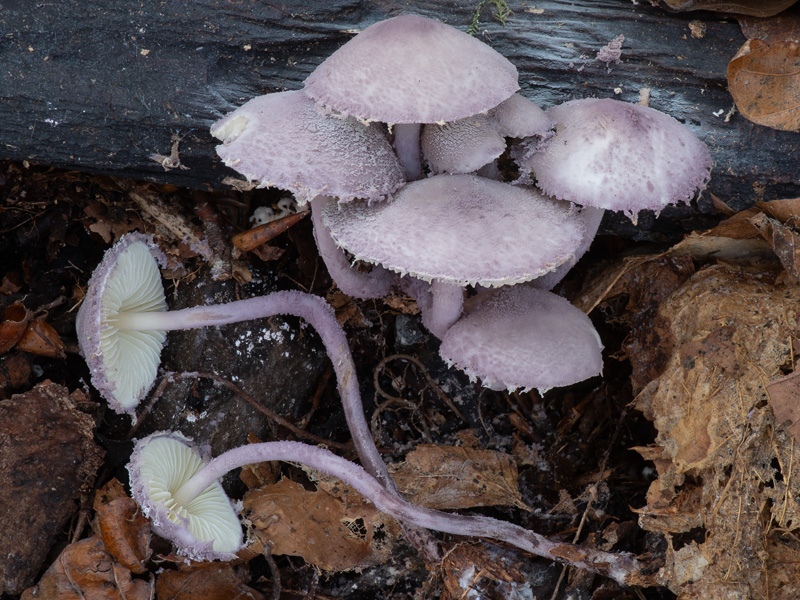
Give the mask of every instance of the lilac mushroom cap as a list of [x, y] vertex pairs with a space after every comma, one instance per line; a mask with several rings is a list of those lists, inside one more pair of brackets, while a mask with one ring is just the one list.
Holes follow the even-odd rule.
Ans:
[[320, 194], [334, 196], [341, 200], [360, 198], [379, 201], [397, 190], [405, 181], [402, 169], [381, 127], [366, 125], [353, 118], [334, 118], [325, 114], [301, 90], [269, 94], [252, 99], [211, 126], [211, 134], [224, 142], [216, 148], [218, 154], [225, 164], [245, 176], [249, 181], [256, 180], [259, 187], [276, 187], [291, 191], [301, 204]]
[[129, 472], [132, 494], [145, 516], [151, 520], [151, 526], [156, 533], [173, 542], [180, 553], [193, 560], [232, 559], [243, 544], [241, 524], [225, 492], [216, 480], [196, 497], [183, 502], [176, 492], [207, 463], [197, 447], [179, 433], [159, 432], [138, 441], [127, 468]]
[[369, 26], [324, 61], [305, 81], [305, 92], [318, 103], [346, 115], [369, 121], [373, 120], [389, 123], [432, 123], [456, 120], [485, 111], [497, 105], [519, 89], [517, 70], [506, 58], [479, 40], [441, 22], [416, 15], [404, 15], [385, 20]]
[[420, 138], [422, 154], [429, 167], [432, 174], [462, 174], [476, 171], [498, 157], [505, 151], [506, 145], [505, 139], [496, 129], [492, 121], [486, 116], [479, 114], [442, 125], [428, 124], [424, 126]]
[[457, 121], [440, 124], [428, 124], [424, 126], [421, 136], [422, 153], [433, 174], [443, 173], [454, 174], [477, 171], [501, 155], [506, 149], [506, 138], [529, 138], [529, 142], [536, 140], [540, 145], [552, 137], [555, 124], [536, 104], [517, 93], [486, 113], [478, 114]]
[[481, 379], [484, 386], [497, 390], [536, 389], [542, 392], [554, 387], [569, 385], [602, 373], [602, 342], [588, 317], [565, 299], [554, 294], [525, 285], [500, 288], [483, 292], [471, 300], [472, 309], [449, 329], [443, 337], [439, 352], [444, 360], [466, 372], [472, 380]]
[[538, 137], [544, 139], [551, 137], [556, 124], [548, 114], [532, 101], [518, 93], [516, 93], [488, 112], [488, 116], [494, 125], [499, 134], [505, 137], [518, 138]]
[[135, 408], [151, 387], [156, 377], [160, 356], [166, 337], [164, 331], [145, 331], [129, 330], [119, 327], [120, 314], [134, 312], [164, 312], [167, 308], [160, 273], [154, 256], [160, 256], [150, 237], [135, 233], [125, 235], [105, 256], [92, 275], [86, 296], [76, 318], [76, 326], [79, 345], [90, 369], [93, 384], [116, 412], [133, 414]]
[[435, 280], [463, 286], [470, 285], [501, 286], [527, 281], [551, 271], [570, 258], [581, 243], [583, 232], [583, 221], [574, 218], [569, 204], [547, 198], [534, 189], [502, 183], [472, 175], [439, 175], [408, 184], [397, 193], [392, 202], [371, 206], [363, 202], [326, 205], [322, 218], [336, 242], [360, 260], [381, 265], [400, 274], [409, 274], [427, 281]]
[[585, 99], [573, 101], [548, 109], [547, 114], [557, 122], [557, 131], [545, 150], [528, 154], [520, 162], [521, 170], [531, 169], [541, 190], [557, 198], [603, 209], [624, 211], [632, 220], [641, 209], [659, 211], [669, 204], [688, 201], [699, 190], [704, 188], [710, 176], [711, 158], [706, 146], [687, 128], [673, 118], [651, 108], [610, 99]]

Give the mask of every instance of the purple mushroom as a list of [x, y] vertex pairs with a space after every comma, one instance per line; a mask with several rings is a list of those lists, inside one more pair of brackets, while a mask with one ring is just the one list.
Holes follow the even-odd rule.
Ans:
[[390, 124], [394, 135], [394, 145], [409, 180], [419, 179], [423, 174], [419, 145], [420, 124], [453, 121], [484, 112], [498, 105], [519, 89], [517, 70], [508, 60], [487, 45], [464, 33], [439, 21], [415, 15], [404, 15], [385, 20], [368, 27], [325, 60], [305, 81], [305, 92], [318, 103], [341, 114], [355, 117], [363, 121], [378, 121]]
[[541, 145], [552, 136], [555, 124], [536, 104], [519, 94], [515, 94], [485, 114], [477, 114], [457, 121], [440, 124], [427, 124], [422, 128], [421, 147], [424, 159], [433, 174], [445, 173], [456, 174], [476, 171], [501, 155], [506, 149], [506, 138], [528, 138], [530, 144], [535, 139]]
[[270, 94], [254, 98], [211, 126], [211, 134], [223, 141], [216, 151], [226, 164], [244, 175], [250, 181], [255, 179], [260, 187], [276, 187], [292, 192], [300, 204], [311, 201], [315, 236], [320, 254], [337, 284], [347, 294], [361, 298], [381, 297], [386, 295], [393, 280], [392, 276], [379, 268], [365, 274], [351, 269], [346, 257], [329, 238], [325, 229], [319, 225], [318, 208], [325, 198], [334, 197], [341, 201], [363, 198], [372, 201], [385, 199], [405, 182], [402, 169], [381, 127], [377, 125], [368, 126], [352, 118], [336, 118], [322, 114], [322, 110], [300, 90]]
[[364, 415], [355, 369], [346, 337], [332, 310], [322, 298], [296, 291], [279, 292], [220, 305], [200, 306], [167, 312], [161, 280], [155, 257], [160, 255], [150, 237], [135, 233], [125, 235], [106, 255], [92, 276], [87, 293], [76, 320], [79, 345], [91, 371], [92, 383], [115, 411], [134, 415], [135, 408], [152, 386], [155, 379], [166, 331], [215, 326], [278, 315], [290, 315], [303, 318], [314, 327], [320, 336], [333, 365], [346, 418], [358, 454], [366, 468], [391, 490], [396, 488], [376, 447]]
[[328, 204], [322, 218], [337, 244], [352, 253], [357, 259], [383, 266], [402, 275], [409, 275], [430, 282], [432, 294], [430, 310], [422, 314], [426, 325], [439, 338], [460, 317], [464, 286], [470, 285], [499, 286], [524, 282], [548, 273], [571, 258], [580, 244], [585, 229], [582, 220], [568, 204], [546, 198], [532, 188], [511, 185], [471, 175], [439, 175], [408, 184], [397, 193], [393, 202], [370, 206], [363, 201], [340, 205]]
[[367, 126], [353, 118], [332, 118], [325, 114], [301, 91], [289, 91], [260, 96], [249, 101], [212, 125], [210, 134], [224, 142], [217, 147], [217, 153], [226, 165], [235, 169], [250, 181], [258, 181], [258, 187], [275, 187], [292, 192], [299, 203], [304, 204], [319, 195], [331, 195], [343, 200], [358, 198], [381, 201], [405, 183], [401, 168], [381, 126]]
[[525, 285], [515, 285], [482, 292], [469, 300], [467, 313], [445, 333], [439, 352], [448, 364], [454, 365], [467, 373], [471, 380], [480, 379], [483, 385], [495, 390], [538, 389], [541, 394], [550, 388], [570, 385], [601, 373], [603, 345], [593, 325], [586, 315], [563, 298], [551, 293]]
[[669, 204], [688, 201], [705, 186], [710, 176], [711, 158], [706, 146], [687, 128], [671, 117], [648, 107], [630, 104], [611, 99], [584, 99], [568, 102], [547, 110], [547, 115], [557, 122], [557, 132], [543, 151], [524, 154], [518, 157], [522, 171], [531, 170], [541, 191], [557, 198], [602, 209], [623, 211], [635, 222], [637, 213], [644, 208], [659, 211]]
[[297, 442], [268, 442], [248, 445], [230, 450], [207, 463], [189, 441], [181, 435], [164, 432], [139, 440], [128, 467], [133, 495], [159, 534], [173, 542], [185, 556], [196, 559], [231, 559], [243, 544], [241, 530], [232, 507], [217, 480], [232, 469], [253, 463], [278, 460], [305, 464], [327, 475], [336, 477], [354, 488], [387, 514], [415, 526], [463, 536], [481, 537], [502, 541], [533, 554], [599, 573], [623, 584], [641, 567], [631, 554], [606, 552], [550, 540], [515, 524], [481, 515], [458, 515], [418, 506], [390, 493], [362, 468], [324, 449]]

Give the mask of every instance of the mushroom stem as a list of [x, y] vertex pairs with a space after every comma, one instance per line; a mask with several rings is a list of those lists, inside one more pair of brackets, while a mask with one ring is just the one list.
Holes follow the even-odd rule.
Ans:
[[173, 499], [179, 504], [185, 506], [231, 469], [258, 462], [273, 461], [300, 462], [330, 476], [336, 477], [354, 488], [372, 502], [382, 511], [400, 520], [422, 527], [461, 536], [483, 537], [505, 542], [532, 554], [588, 570], [611, 578], [621, 584], [628, 584], [628, 577], [640, 570], [640, 565], [634, 556], [626, 553], [616, 554], [583, 547], [563, 542], [554, 542], [532, 531], [508, 522], [481, 515], [458, 515], [415, 505], [387, 491], [378, 481], [359, 466], [324, 449], [297, 442], [283, 441], [251, 444], [228, 451], [210, 461], [173, 493]]
[[462, 316], [464, 288], [458, 285], [434, 280], [431, 284], [431, 303], [430, 310], [426, 315], [423, 311], [423, 322], [432, 333], [441, 339], [450, 327]]
[[216, 326], [279, 315], [290, 315], [303, 318], [315, 328], [320, 336], [331, 360], [337, 377], [338, 387], [346, 418], [356, 450], [367, 471], [375, 477], [391, 491], [397, 489], [376, 447], [365, 417], [353, 361], [344, 331], [336, 320], [334, 312], [322, 298], [296, 291], [282, 291], [263, 296], [240, 300], [220, 305], [200, 306], [173, 311], [141, 312], [121, 312], [116, 324], [119, 329], [136, 331], [155, 330], [165, 331], [188, 329], [207, 326]]
[[395, 278], [394, 274], [378, 265], [374, 266], [371, 272], [363, 273], [353, 268], [349, 262], [343, 250], [337, 246], [323, 222], [321, 217], [324, 206], [329, 202], [336, 202], [334, 198], [328, 196], [320, 195], [311, 200], [312, 218], [314, 230], [314, 236], [319, 253], [336, 285], [346, 294], [360, 299], [381, 298], [387, 295]]
[[407, 181], [414, 181], [422, 179], [423, 175], [421, 146], [420, 145], [421, 124], [417, 123], [400, 123], [392, 125], [392, 129], [394, 138], [393, 145], [398, 158], [404, 170]]
[[428, 330], [436, 336], [441, 339], [447, 331], [461, 316], [463, 309], [464, 288], [457, 285], [435, 280], [430, 283], [409, 275], [399, 280], [400, 288], [416, 301], [420, 310], [423, 323]]

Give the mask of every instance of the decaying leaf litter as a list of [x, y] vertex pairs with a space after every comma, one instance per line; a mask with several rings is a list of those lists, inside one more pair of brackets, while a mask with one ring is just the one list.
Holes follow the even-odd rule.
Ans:
[[[609, 243], [592, 253], [594, 268], [578, 272], [564, 287], [600, 323], [609, 352], [604, 380], [539, 397], [481, 392], [444, 368], [424, 345], [425, 333], [413, 326], [413, 303], [400, 297], [388, 306], [339, 300], [362, 370], [393, 390], [398, 401], [375, 395], [382, 409], [380, 441], [402, 468], [413, 469], [409, 482], [436, 482], [403, 491], [435, 497], [442, 478], [465, 486], [456, 508], [498, 505], [502, 515], [552, 536], [573, 537], [587, 544], [642, 553], [654, 560], [645, 583], [663, 587], [622, 591], [572, 572], [559, 589], [594, 590], [597, 597], [669, 597], [666, 587], [680, 597], [795, 597], [796, 445], [791, 429], [796, 335], [796, 200], [785, 200], [732, 215], [712, 232], [691, 235], [665, 252], [597, 262]], [[50, 567], [25, 597], [56, 597], [68, 591], [87, 597], [175, 597], [190, 593], [207, 597], [268, 597], [282, 586], [283, 593], [341, 597], [411, 596], [416, 590], [459, 598], [472, 588], [491, 597], [518, 597], [521, 582], [536, 580], [553, 590], [561, 570], [534, 564], [512, 552], [476, 543], [454, 543], [440, 565], [426, 565], [404, 552], [394, 525], [361, 509], [345, 488], [300, 469], [265, 467], [252, 483], [227, 482], [237, 488], [278, 486], [290, 518], [307, 493], [322, 512], [314, 520], [330, 537], [330, 551], [350, 564], [333, 566], [300, 551], [286, 550], [325, 570], [348, 569], [343, 575], [322, 575], [281, 554], [268, 536], [270, 513], [251, 512], [260, 543], [236, 565], [185, 565], [138, 520], [116, 479], [125, 453], [126, 424], [75, 390], [82, 388], [69, 317], [103, 246], [88, 231], [108, 242], [133, 229], [153, 231], [173, 253], [175, 298], [199, 282], [213, 288], [207, 269], [230, 275], [230, 290], [215, 288], [214, 294], [236, 293], [236, 287], [300, 284], [320, 292], [330, 287], [313, 258], [313, 243], [301, 225], [275, 241], [266, 264], [244, 260], [219, 233], [245, 228], [247, 207], [230, 193], [205, 200], [218, 221], [200, 226], [190, 205], [198, 199], [180, 190], [7, 164], [2, 174], [7, 184], [37, 197], [35, 205], [10, 204], [1, 217], [3, 234], [16, 242], [15, 263], [3, 276], [2, 293], [8, 302], [2, 332], [9, 340], [2, 358], [3, 395], [28, 407], [38, 398], [52, 398], [45, 410], [67, 406], [75, 418], [94, 417], [106, 462], [98, 469], [96, 458], [81, 460], [67, 507], [81, 506], [68, 525], [48, 529]], [[151, 430], [170, 413], [188, 423], [207, 420], [209, 412], [223, 420], [232, 400], [211, 383], [181, 381], [179, 393], [165, 393], [153, 407]], [[280, 407], [312, 432], [337, 436], [336, 398], [325, 383], [300, 389], [307, 399], [287, 401]], [[409, 353], [419, 361], [393, 361], [392, 370], [370, 373], [370, 359], [375, 354]], [[324, 383], [324, 365], [312, 340], [303, 340], [317, 358], [294, 370]], [[37, 321], [50, 327], [34, 334], [43, 346], [20, 345], [19, 330]], [[485, 477], [487, 459], [503, 465], [489, 482], [468, 475], [476, 463]], [[244, 388], [235, 358], [219, 371]], [[202, 335], [186, 344], [220, 350], [220, 342]], [[287, 435], [279, 424], [271, 423], [260, 435]], [[25, 392], [48, 377], [69, 387], [38, 386]], [[28, 426], [5, 422], [9, 437]], [[272, 269], [283, 272], [284, 282], [268, 280]], [[180, 245], [186, 235], [209, 245]], [[170, 359], [182, 368], [186, 356], [177, 351]], [[464, 412], [458, 419], [442, 395]], [[402, 556], [407, 573], [392, 573]], [[356, 551], [343, 551], [343, 542], [355, 542]], [[647, 479], [647, 464], [656, 466], [652, 481]], [[88, 441], [74, 441], [84, 453]], [[279, 345], [293, 341], [276, 334]], [[31, 581], [30, 572], [15, 581]], [[331, 534], [324, 519], [339, 531]]]

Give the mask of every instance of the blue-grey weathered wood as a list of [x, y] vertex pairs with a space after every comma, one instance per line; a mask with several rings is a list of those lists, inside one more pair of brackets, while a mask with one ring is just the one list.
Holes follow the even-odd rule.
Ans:
[[[220, 186], [223, 177], [232, 173], [217, 161], [208, 127], [216, 119], [253, 96], [282, 89], [297, 89], [316, 65], [359, 30], [382, 19], [409, 11], [438, 18], [465, 30], [478, 2], [424, 0], [367, 2], [352, 0], [269, 2], [249, 0], [107, 0], [102, 3], [66, 0], [37, 4], [30, 0], [0, 0], [0, 157], [202, 188]], [[744, 41], [735, 19], [711, 13], [670, 14], [642, 0], [541, 0], [526, 3], [508, 2], [514, 12], [503, 26], [492, 19], [490, 6], [484, 9], [478, 35], [518, 66], [523, 92], [544, 107], [577, 97], [596, 96], [636, 101], [641, 87], [651, 88], [651, 105], [683, 121], [708, 143], [716, 165], [709, 190], [738, 208], [750, 205], [762, 194], [767, 198], [800, 195], [797, 152], [800, 134], [780, 132], [754, 125], [735, 114], [728, 123], [724, 118], [733, 105], [724, 80], [728, 61]], [[148, 157], [153, 153], [169, 154], [172, 134], [183, 135], [179, 156], [188, 170], [165, 170]], [[619, 34], [625, 35], [622, 63], [607, 67], [593, 58], [601, 47]], [[686, 221], [684, 229], [703, 225], [696, 210], [680, 209], [669, 213]], [[706, 26], [705, 38], [691, 38], [688, 22], [700, 19]], [[608, 226], [626, 235], [637, 235], [621, 219]], [[702, 200], [700, 213], [710, 210]]]

